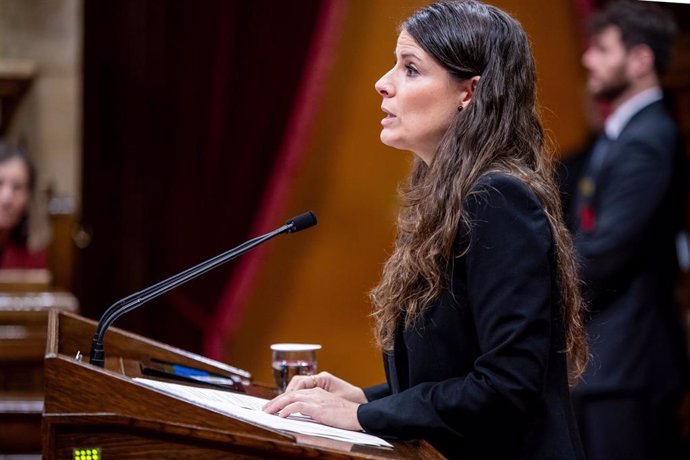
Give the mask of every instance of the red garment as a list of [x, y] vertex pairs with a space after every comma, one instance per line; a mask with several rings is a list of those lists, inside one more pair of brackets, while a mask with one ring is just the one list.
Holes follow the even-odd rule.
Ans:
[[3, 248], [0, 257], [0, 269], [41, 269], [48, 268], [47, 259], [47, 253], [46, 249], [30, 252], [27, 248], [10, 243]]

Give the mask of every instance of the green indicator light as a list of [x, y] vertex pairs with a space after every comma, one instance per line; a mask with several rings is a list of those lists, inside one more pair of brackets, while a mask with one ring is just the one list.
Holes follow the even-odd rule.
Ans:
[[74, 448], [73, 451], [73, 460], [100, 460], [100, 455], [101, 453], [100, 448]]

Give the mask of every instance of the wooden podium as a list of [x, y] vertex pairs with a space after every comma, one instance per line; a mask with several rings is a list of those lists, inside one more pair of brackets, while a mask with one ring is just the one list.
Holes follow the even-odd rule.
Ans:
[[[45, 364], [45, 399], [42, 430], [44, 459], [72, 459], [81, 452], [98, 448], [99, 458], [284, 458], [366, 458], [370, 459], [399, 458], [437, 459], [443, 457], [425, 441], [393, 442], [394, 449], [368, 447], [312, 436], [276, 431], [219, 413], [137, 383], [133, 378], [142, 376], [139, 364], [152, 358], [173, 362], [222, 374], [227, 373], [227, 365], [114, 328], [109, 329], [105, 336], [106, 365], [104, 369], [75, 359], [78, 352], [88, 355], [97, 323], [68, 312], [52, 311], [49, 320]], [[250, 384], [247, 393], [270, 398], [272, 389]]]

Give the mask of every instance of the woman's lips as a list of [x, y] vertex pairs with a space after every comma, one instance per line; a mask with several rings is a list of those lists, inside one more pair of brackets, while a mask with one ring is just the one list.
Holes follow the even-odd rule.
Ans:
[[384, 126], [388, 126], [389, 125], [393, 122], [396, 117], [396, 116], [392, 114], [385, 109], [381, 109], [386, 113], [386, 117], [381, 120], [381, 124]]

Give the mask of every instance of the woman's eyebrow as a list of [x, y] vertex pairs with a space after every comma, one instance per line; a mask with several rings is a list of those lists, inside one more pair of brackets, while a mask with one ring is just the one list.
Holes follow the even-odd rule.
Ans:
[[417, 60], [420, 60], [419, 56], [412, 52], [404, 52], [399, 56], [402, 58], [413, 58]]

